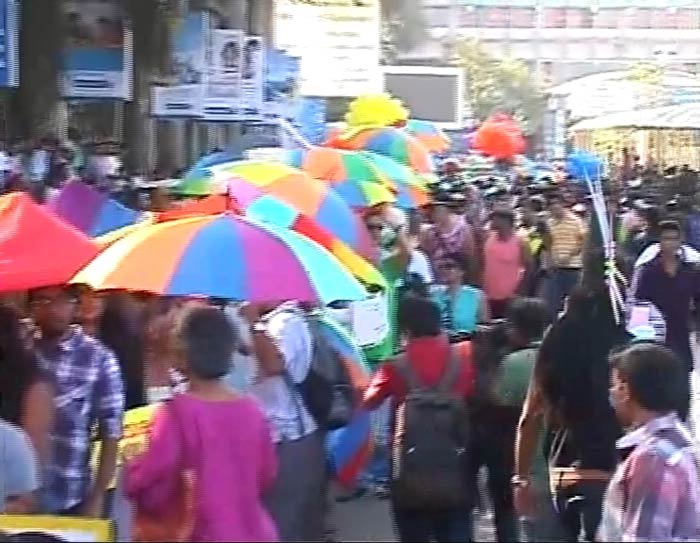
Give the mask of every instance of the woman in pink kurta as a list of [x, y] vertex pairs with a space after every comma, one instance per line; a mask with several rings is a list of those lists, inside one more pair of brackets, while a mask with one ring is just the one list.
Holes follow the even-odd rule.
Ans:
[[157, 518], [172, 503], [184, 473], [191, 472], [194, 483], [193, 494], [194, 526], [188, 541], [277, 541], [277, 528], [262, 502], [263, 495], [276, 478], [277, 462], [267, 423], [255, 400], [237, 394], [220, 381], [220, 377], [229, 371], [231, 354], [235, 345], [235, 334], [224, 313], [215, 308], [199, 306], [186, 309], [178, 330], [187, 364], [185, 370], [190, 382], [189, 392], [174, 397], [159, 409], [152, 424], [150, 441], [146, 453], [128, 466], [126, 490], [139, 509]]

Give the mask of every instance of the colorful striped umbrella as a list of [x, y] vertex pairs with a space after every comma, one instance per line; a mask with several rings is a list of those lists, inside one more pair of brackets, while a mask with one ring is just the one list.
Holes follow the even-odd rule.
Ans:
[[156, 214], [152, 213], [146, 213], [141, 221], [118, 229], [94, 238], [93, 240], [97, 245], [102, 250], [128, 235], [142, 228], [156, 223]]
[[416, 119], [409, 119], [404, 129], [415, 137], [419, 141], [432, 153], [443, 153], [450, 149], [450, 140], [443, 130], [438, 127], [434, 122]]
[[423, 144], [401, 129], [388, 127], [364, 130], [346, 139], [340, 137], [327, 142], [327, 146], [350, 150], [366, 150], [386, 156], [409, 167], [418, 174], [429, 177], [426, 181], [431, 180], [434, 173], [434, 165], [429, 152]]
[[147, 226], [119, 240], [105, 250], [72, 279], [72, 283], [83, 283], [97, 290], [120, 289], [151, 292], [159, 295], [188, 296], [196, 295], [254, 302], [269, 302], [282, 300], [319, 301], [326, 304], [336, 300], [357, 300], [366, 298], [366, 290], [331, 254], [318, 244], [295, 232], [227, 213], [220, 215], [187, 218]]
[[63, 284], [98, 253], [98, 247], [82, 233], [34, 202], [28, 194], [21, 192], [16, 192], [0, 197], [0, 288], [1, 292], [23, 291], [34, 288]]
[[[292, 166], [303, 170], [313, 177], [330, 183], [334, 190], [352, 207], [366, 207], [395, 201], [398, 206], [407, 209], [411, 209], [427, 203], [427, 194], [421, 194], [422, 180], [408, 168], [387, 157], [367, 152], [349, 151], [325, 147], [312, 147], [308, 149], [297, 149], [287, 152], [286, 163]], [[383, 188], [379, 193], [368, 182], [378, 184], [391, 189], [395, 196]]]
[[[329, 433], [326, 443], [328, 459], [336, 479], [339, 483], [347, 487], [352, 487], [370, 459], [372, 450], [371, 425], [368, 411], [358, 410], [349, 425]], [[351, 334], [331, 316], [324, 314], [318, 318], [321, 332], [329, 343], [332, 348], [336, 350], [344, 361], [354, 387], [360, 396], [369, 383], [370, 367], [361, 348]]]
[[362, 255], [371, 255], [369, 236], [363, 225], [344, 200], [324, 183], [311, 177], [304, 172], [281, 163], [250, 161], [242, 161], [223, 169], [215, 169], [215, 176], [227, 189], [228, 193], [238, 204], [244, 210], [263, 195], [269, 194], [289, 205], [294, 209], [314, 220], [328, 232]]
[[124, 206], [115, 200], [110, 198], [107, 193], [103, 193], [79, 181], [70, 181], [65, 185], [56, 198], [48, 203], [47, 207], [57, 215], [91, 237], [97, 237], [112, 231], [138, 222], [142, 213]]
[[172, 189], [175, 193], [184, 195], [197, 196], [202, 196], [210, 194], [216, 190], [211, 173], [211, 167], [216, 166], [234, 161], [235, 157], [229, 152], [222, 151], [210, 154], [200, 159]]

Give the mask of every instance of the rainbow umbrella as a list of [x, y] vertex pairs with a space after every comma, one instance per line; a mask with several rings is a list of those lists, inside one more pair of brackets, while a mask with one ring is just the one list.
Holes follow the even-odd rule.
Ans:
[[104, 249], [120, 239], [146, 226], [155, 224], [156, 220], [156, 215], [152, 213], [146, 213], [141, 221], [118, 229], [94, 238], [93, 241], [100, 249]]
[[409, 119], [404, 129], [419, 141], [432, 153], [443, 153], [450, 149], [450, 141], [447, 135], [434, 122], [416, 119]]
[[124, 206], [115, 200], [111, 199], [108, 194], [99, 191], [79, 181], [70, 181], [65, 185], [56, 198], [47, 204], [48, 209], [76, 228], [92, 237], [100, 236], [114, 230], [136, 223], [141, 217], [142, 213]]
[[361, 222], [344, 200], [324, 183], [311, 177], [304, 172], [281, 163], [250, 161], [241, 161], [225, 168], [215, 170], [215, 176], [227, 189], [229, 196], [235, 200], [244, 211], [253, 202], [265, 194], [273, 196], [315, 221], [328, 232], [346, 244], [361, 255], [371, 255], [369, 235]]
[[173, 188], [173, 192], [184, 195], [197, 196], [202, 196], [210, 194], [218, 189], [213, 183], [211, 168], [223, 164], [230, 163], [236, 159], [231, 153], [223, 151], [207, 155], [199, 160]]
[[[369, 412], [359, 409], [347, 426], [331, 432], [327, 435], [326, 446], [328, 460], [337, 481], [347, 487], [352, 487], [370, 458], [372, 450], [371, 426]], [[354, 388], [361, 394], [369, 383], [370, 367], [360, 346], [348, 331], [329, 315], [321, 314], [318, 318], [321, 332], [334, 350], [338, 353], [344, 362]]]
[[160, 295], [185, 296], [203, 296], [254, 302], [269, 302], [282, 300], [319, 301], [326, 304], [336, 300], [360, 300], [366, 297], [366, 290], [327, 250], [311, 240], [292, 231], [232, 214], [192, 217], [147, 226], [113, 243], [75, 276], [71, 282], [85, 284], [97, 290], [119, 289], [149, 292]]
[[330, 146], [348, 150], [365, 150], [389, 157], [410, 168], [416, 173], [426, 177], [426, 181], [431, 181], [434, 174], [434, 165], [428, 149], [414, 137], [400, 129], [388, 127], [363, 130], [347, 138], [340, 137], [333, 139]]
[[[296, 149], [287, 152], [286, 163], [303, 170], [313, 177], [329, 182], [335, 191], [353, 207], [369, 207], [380, 203], [396, 201], [396, 205], [409, 210], [427, 203], [427, 192], [421, 192], [423, 181], [407, 167], [387, 157], [373, 153], [344, 150], [326, 147], [313, 147], [306, 149]], [[378, 199], [373, 195], [377, 192], [368, 192], [368, 181], [380, 184], [391, 189], [395, 197], [383, 190]]]

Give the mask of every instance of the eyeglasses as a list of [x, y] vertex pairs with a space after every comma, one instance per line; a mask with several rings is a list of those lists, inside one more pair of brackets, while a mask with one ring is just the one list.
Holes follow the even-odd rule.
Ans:
[[54, 306], [64, 306], [72, 305], [77, 303], [77, 299], [73, 298], [59, 298], [53, 299], [44, 298], [40, 299], [36, 299], [31, 302], [32, 307], [37, 308], [46, 308]]

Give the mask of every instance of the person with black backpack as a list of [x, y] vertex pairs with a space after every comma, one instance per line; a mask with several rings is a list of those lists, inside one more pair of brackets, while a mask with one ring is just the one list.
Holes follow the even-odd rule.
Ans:
[[440, 326], [440, 310], [429, 298], [409, 293], [400, 300], [398, 319], [400, 330], [406, 338], [406, 351], [395, 359], [382, 364], [372, 378], [364, 397], [364, 407], [372, 409], [390, 397], [392, 401], [391, 484], [390, 495], [395, 526], [400, 541], [427, 541], [464, 542], [470, 540], [471, 526], [470, 510], [472, 501], [466, 478], [468, 441], [468, 425], [466, 401], [473, 391], [475, 378], [469, 341], [453, 346]]

